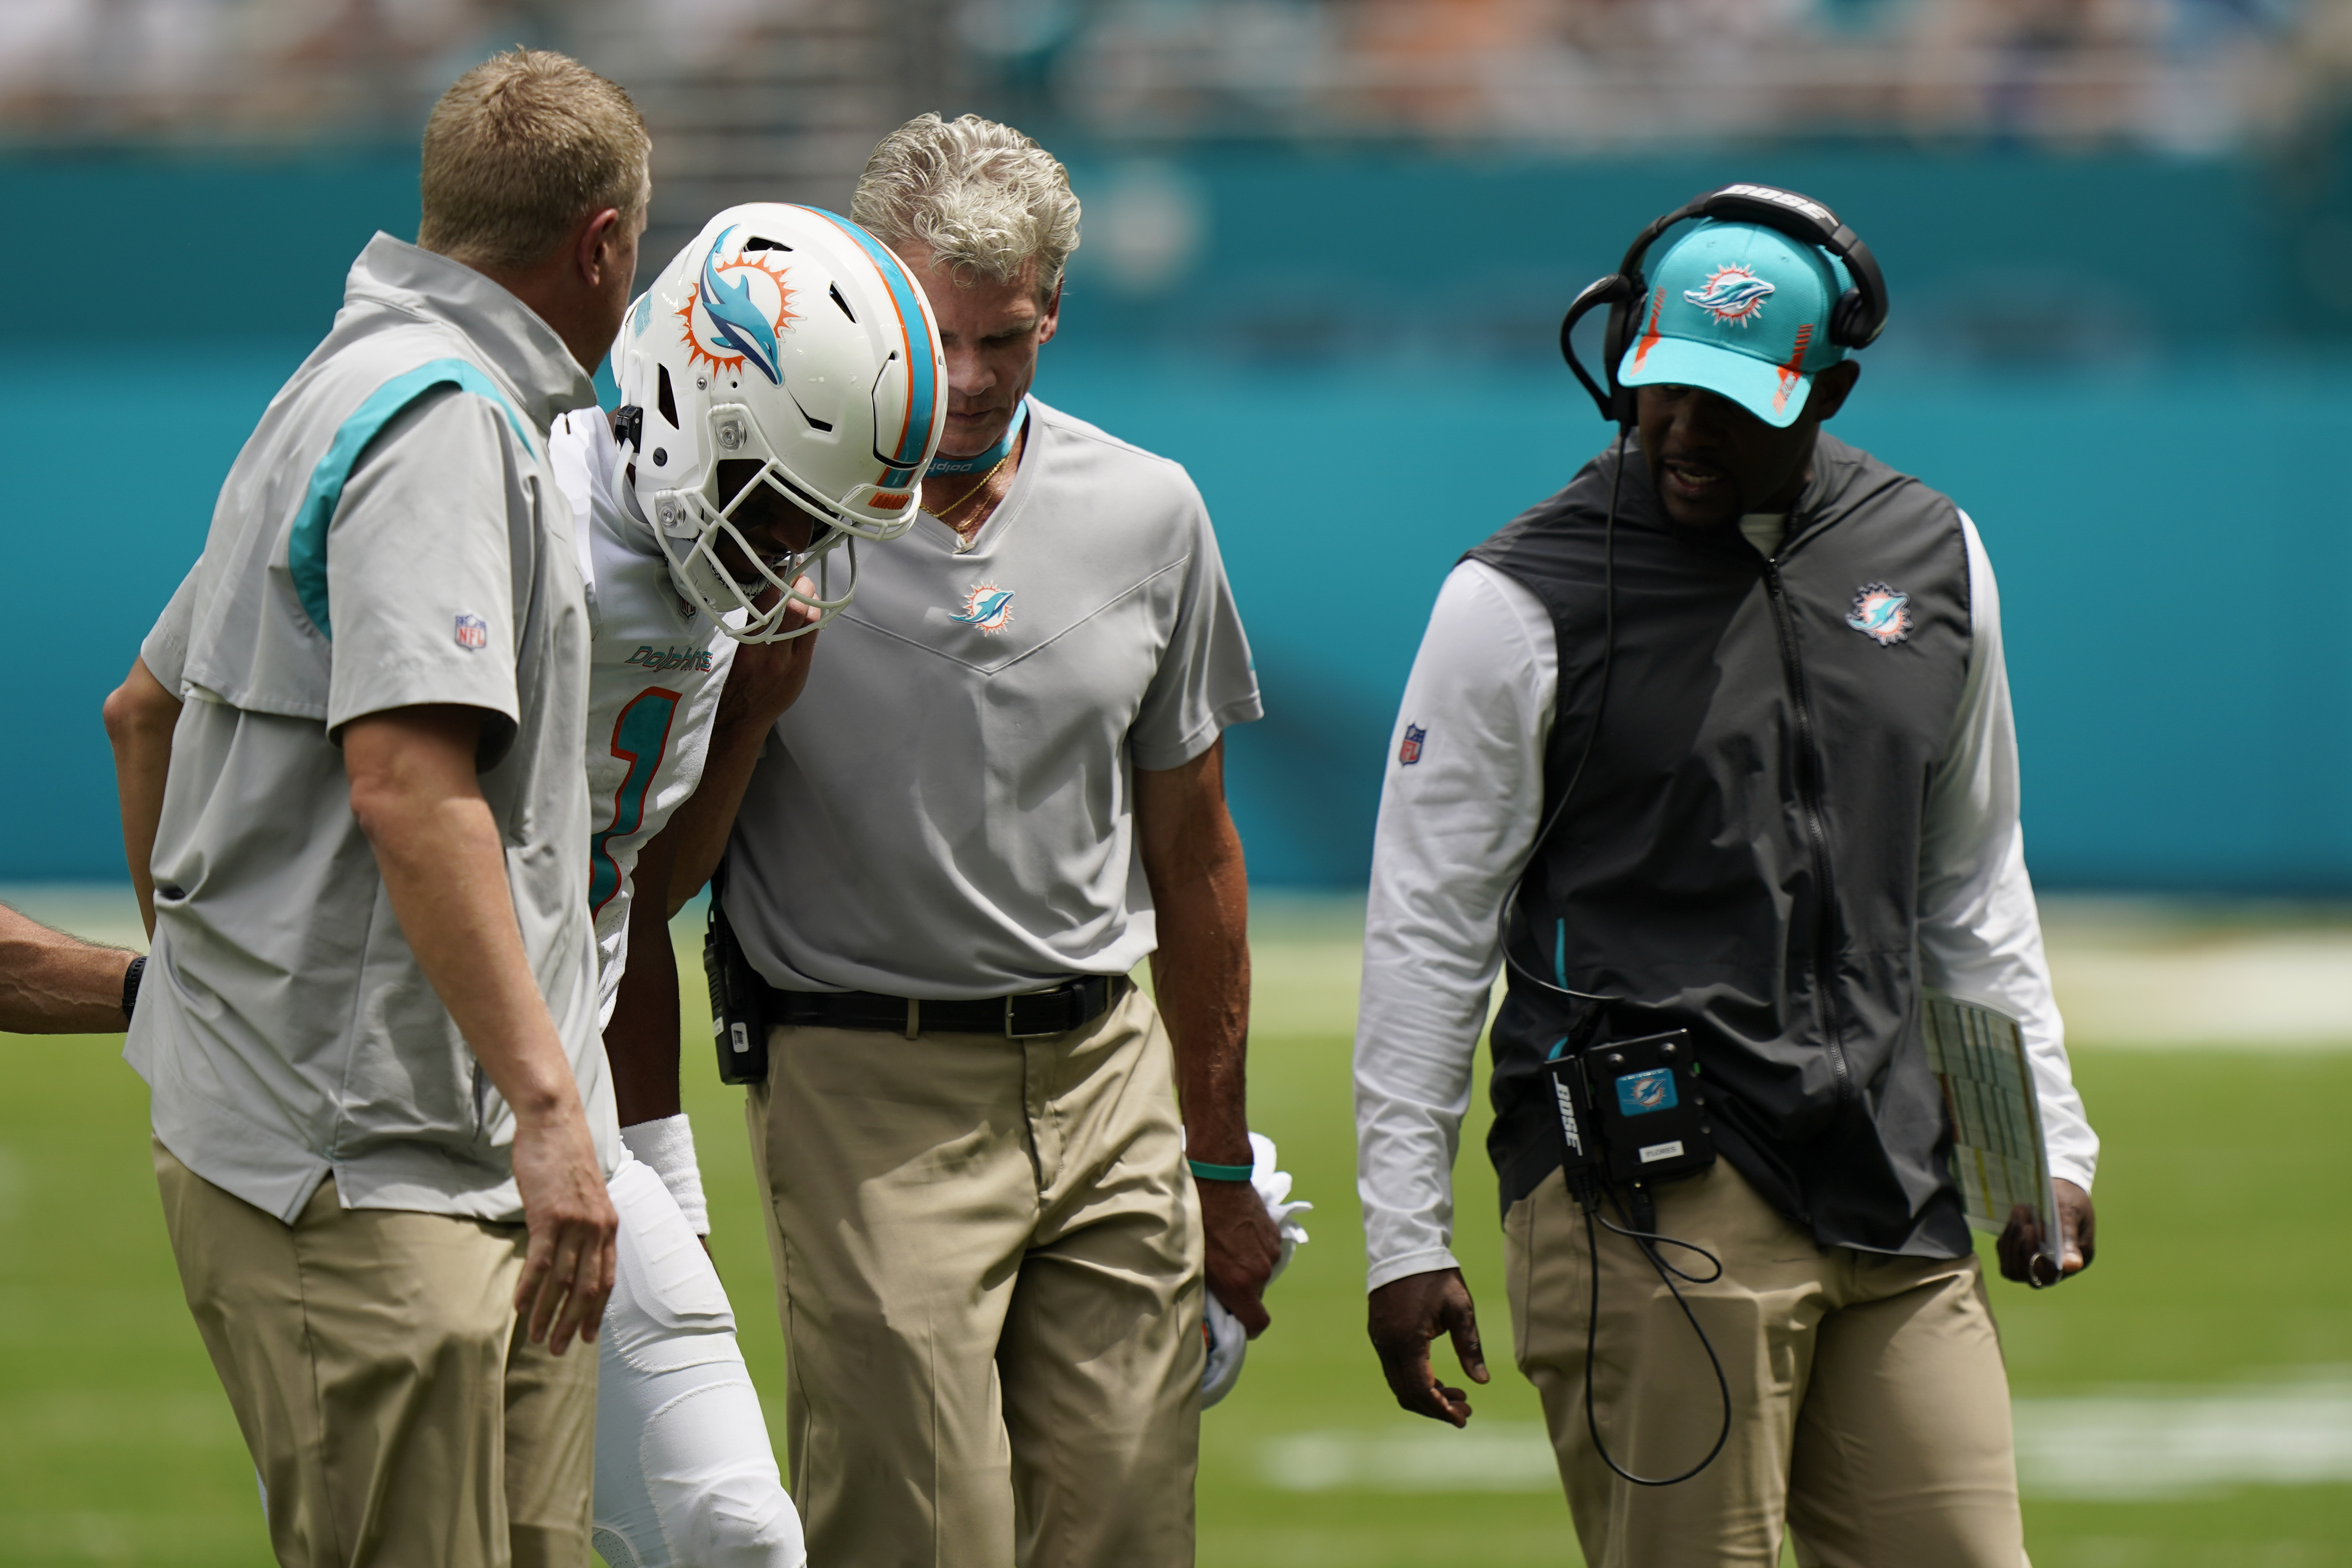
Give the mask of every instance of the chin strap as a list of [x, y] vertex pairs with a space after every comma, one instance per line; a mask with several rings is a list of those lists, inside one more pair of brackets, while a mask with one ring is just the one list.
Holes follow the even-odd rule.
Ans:
[[993, 468], [1003, 460], [1024, 427], [1028, 413], [1028, 400], [1025, 395], [1015, 411], [1003, 436], [987, 451], [971, 458], [951, 458], [942, 454], [934, 458], [927, 471], [930, 476], [971, 474]]

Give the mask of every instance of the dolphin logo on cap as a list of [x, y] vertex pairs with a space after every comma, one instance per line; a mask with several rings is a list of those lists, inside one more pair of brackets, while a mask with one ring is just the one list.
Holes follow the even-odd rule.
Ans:
[[1720, 322], [1749, 326], [1759, 314], [1765, 300], [1777, 290], [1771, 282], [1757, 278], [1748, 267], [1735, 265], [1719, 268], [1710, 275], [1704, 289], [1683, 291], [1685, 300], [1712, 314]]

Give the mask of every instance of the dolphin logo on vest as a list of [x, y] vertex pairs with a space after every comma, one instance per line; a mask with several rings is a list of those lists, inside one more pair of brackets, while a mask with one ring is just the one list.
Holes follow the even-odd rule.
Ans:
[[1914, 623], [1907, 595], [1882, 582], [1864, 584], [1856, 594], [1852, 613], [1846, 618], [1846, 625], [1886, 647], [1906, 641]]

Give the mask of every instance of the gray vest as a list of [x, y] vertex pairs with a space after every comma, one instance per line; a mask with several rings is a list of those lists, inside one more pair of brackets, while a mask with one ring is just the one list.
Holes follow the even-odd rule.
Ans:
[[[1780, 553], [1768, 563], [1734, 529], [1696, 533], [1667, 521], [1637, 444], [1628, 444], [1615, 531], [1615, 654], [1605, 710], [1574, 800], [1532, 858], [1516, 907], [1512, 954], [1559, 985], [1618, 1000], [1575, 1004], [1514, 973], [1492, 1037], [1496, 1121], [1488, 1142], [1507, 1206], [1559, 1165], [1562, 1142], [1540, 1066], [1557, 1046], [1687, 1027], [1709, 1084], [1721, 1156], [1822, 1244], [1937, 1258], [1963, 1255], [1971, 1242], [1947, 1167], [1949, 1132], [1922, 1041], [1916, 910], [1926, 789], [1959, 703], [1971, 647], [1967, 553], [1958, 511], [1946, 497], [1825, 434]], [[1528, 585], [1551, 613], [1559, 654], [1559, 707], [1545, 773], [1549, 814], [1594, 725], [1602, 650], [1603, 528], [1615, 448], [1470, 554]]]

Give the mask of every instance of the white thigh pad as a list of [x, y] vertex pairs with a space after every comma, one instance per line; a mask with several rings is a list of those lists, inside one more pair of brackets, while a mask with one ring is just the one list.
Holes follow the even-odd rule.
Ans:
[[620, 1220], [615, 1285], [604, 1319], [603, 1337], [610, 1353], [642, 1373], [723, 1362], [742, 1362], [734, 1339], [735, 1322], [726, 1293], [704, 1247], [657, 1175], [641, 1163], [631, 1160], [614, 1176], [609, 1189]]

